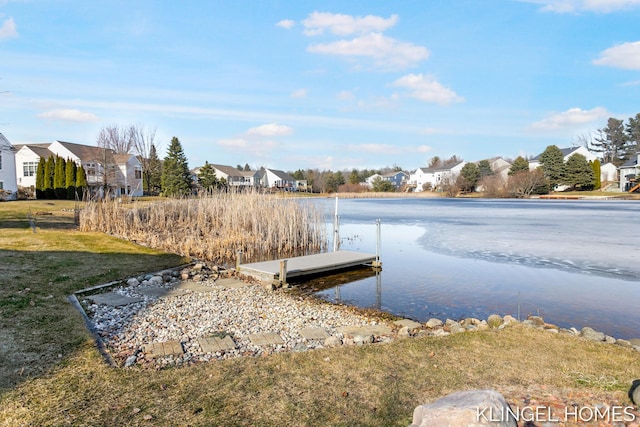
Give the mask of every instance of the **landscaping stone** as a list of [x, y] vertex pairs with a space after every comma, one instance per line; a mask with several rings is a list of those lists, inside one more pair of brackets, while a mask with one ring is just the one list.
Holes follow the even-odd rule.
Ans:
[[442, 326], [443, 324], [442, 320], [435, 318], [431, 318], [426, 322], [426, 326], [429, 328], [434, 328]]
[[405, 327], [409, 329], [409, 330], [413, 330], [422, 327], [421, 323], [419, 323], [409, 319], [403, 319], [395, 321], [394, 320], [393, 324], [401, 327]]
[[605, 334], [601, 332], [596, 331], [589, 327], [583, 327], [580, 333], [580, 336], [593, 341], [596, 341], [600, 342], [605, 340]]
[[408, 327], [404, 326], [406, 327], [402, 327], [398, 332], [398, 338], [406, 338], [411, 337], [411, 333]]
[[477, 427], [484, 426], [517, 427], [517, 422], [511, 414], [509, 405], [501, 394], [493, 390], [472, 390], [450, 394], [430, 404], [420, 405], [414, 409], [412, 424], [408, 427], [428, 427], [437, 426], [460, 427]]
[[538, 316], [529, 316], [527, 320], [531, 321], [534, 326], [543, 326], [544, 328], [545, 323], [544, 319], [542, 317]]
[[324, 342], [324, 346], [329, 347], [336, 347], [342, 345], [342, 341], [339, 337], [333, 336], [331, 336], [326, 338]]

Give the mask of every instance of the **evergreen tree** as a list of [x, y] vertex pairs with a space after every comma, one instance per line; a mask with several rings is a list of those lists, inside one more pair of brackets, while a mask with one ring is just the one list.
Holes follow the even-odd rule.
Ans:
[[44, 173], [44, 183], [43, 188], [45, 195], [46, 199], [55, 199], [54, 183], [55, 165], [55, 161], [53, 155], [50, 155], [45, 164]]
[[381, 177], [377, 177], [373, 180], [372, 185], [372, 191], [377, 192], [395, 192], [396, 188], [395, 187], [390, 181], [382, 179]]
[[65, 172], [65, 185], [67, 194], [66, 197], [69, 200], [74, 200], [75, 196], [75, 185], [77, 169], [76, 163], [69, 159], [66, 163]]
[[219, 186], [219, 181], [216, 176], [215, 171], [211, 165], [206, 161], [204, 166], [200, 168], [198, 175], [199, 182], [203, 189], [207, 190], [211, 190]]
[[481, 179], [485, 177], [493, 175], [494, 173], [488, 160], [483, 160], [477, 163], [477, 165], [479, 174], [479, 179]]
[[593, 139], [588, 147], [590, 151], [601, 154], [601, 157], [605, 163], [610, 162], [619, 167], [622, 164], [630, 157], [629, 137], [625, 129], [623, 121], [613, 118], [609, 118], [606, 127], [598, 130], [599, 136]]
[[79, 200], [84, 200], [84, 197], [87, 192], [88, 188], [85, 168], [81, 166], [81, 167], [77, 168], [76, 177], [75, 188], [77, 196]]
[[357, 184], [361, 182], [360, 179], [360, 175], [356, 169], [353, 169], [350, 174], [349, 177], [349, 183], [352, 184]]
[[593, 172], [594, 176], [593, 187], [596, 191], [597, 190], [601, 189], [602, 184], [601, 181], [601, 164], [599, 159], [594, 160], [596, 161], [590, 162]]
[[593, 188], [594, 178], [593, 170], [586, 159], [586, 157], [577, 153], [569, 157], [565, 166], [565, 177], [563, 183], [574, 189], [579, 188], [585, 190]]
[[514, 161], [508, 173], [508, 175], [512, 175], [522, 171], [529, 171], [529, 163], [526, 159], [521, 156], [518, 156]]
[[461, 191], [473, 192], [480, 178], [480, 171], [478, 166], [474, 163], [469, 162], [463, 166], [457, 179], [457, 184]]
[[179, 140], [177, 137], [173, 137], [164, 160], [162, 174], [162, 190], [164, 195], [169, 196], [180, 196], [189, 194], [191, 190], [191, 179], [187, 160]]
[[161, 190], [162, 172], [162, 164], [157, 154], [157, 150], [154, 144], [151, 144], [149, 152], [149, 157], [148, 166], [144, 173], [144, 182], [146, 186], [148, 194], [159, 192]]
[[626, 127], [626, 131], [629, 143], [629, 148], [628, 152], [632, 155], [640, 151], [640, 113], [637, 113], [635, 117], [629, 118], [628, 123]]
[[67, 199], [65, 184], [66, 178], [65, 171], [66, 173], [66, 161], [60, 157], [56, 157], [55, 161], [54, 176], [54, 187], [55, 195], [56, 199]]
[[46, 161], [44, 158], [40, 157], [36, 173], [36, 183], [35, 187], [36, 193], [36, 199], [44, 199], [46, 194], [44, 190], [45, 174], [45, 165]]
[[550, 186], [550, 190], [552, 191], [560, 184], [564, 183], [565, 173], [564, 157], [562, 152], [555, 144], [547, 147], [540, 157], [540, 162], [544, 175], [548, 181]]
[[251, 171], [251, 169], [248, 163], [245, 163], [244, 169], [242, 170], [247, 171]]

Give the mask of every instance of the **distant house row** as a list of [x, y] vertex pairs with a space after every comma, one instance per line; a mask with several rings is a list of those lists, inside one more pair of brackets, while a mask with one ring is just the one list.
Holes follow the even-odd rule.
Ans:
[[[34, 188], [37, 168], [40, 159], [56, 156], [72, 161], [85, 169], [88, 186], [93, 195], [103, 196], [105, 191], [114, 196], [143, 196], [142, 166], [138, 158], [131, 154], [117, 154], [113, 150], [56, 140], [52, 143], [38, 144], [12, 145], [0, 132], [0, 190], [8, 190], [14, 197], [19, 188]], [[228, 186], [246, 188], [268, 188], [289, 191], [307, 191], [309, 188], [305, 180], [297, 180], [284, 171], [264, 168], [256, 171], [244, 171], [227, 165], [211, 164], [218, 179], [224, 179]], [[457, 177], [467, 162], [462, 161], [445, 166], [418, 168], [412, 173], [401, 171], [372, 175], [362, 184], [372, 188], [375, 181], [379, 179], [391, 182], [396, 189], [407, 188], [415, 191], [436, 190], [448, 179]], [[601, 166], [601, 181], [618, 182], [620, 191], [628, 191], [636, 182], [640, 158], [640, 153], [618, 168], [610, 162]], [[511, 164], [500, 157], [487, 160], [495, 174], [507, 178]], [[561, 148], [565, 161], [574, 154], [581, 154], [590, 162], [598, 158], [584, 147]], [[540, 166], [540, 154], [529, 161], [530, 171]], [[196, 168], [191, 171], [195, 184], [201, 168]]]
[[[307, 191], [307, 180], [297, 180], [284, 171], [264, 168], [256, 171], [250, 171], [240, 170], [231, 166], [216, 164], [210, 164], [214, 172], [217, 179], [224, 180], [228, 186], [235, 188], [269, 188], [286, 191]], [[198, 167], [191, 170], [192, 178], [194, 183], [198, 184], [198, 176], [202, 168]]]
[[53, 143], [17, 145], [13, 147], [1, 133], [0, 136], [0, 188], [10, 191], [15, 196], [19, 188], [35, 188], [37, 168], [41, 158], [46, 160], [51, 156], [58, 157], [75, 162], [78, 167], [83, 167], [86, 174], [88, 186], [91, 194], [103, 197], [105, 191], [114, 196], [143, 196], [142, 166], [138, 158], [131, 154], [117, 154], [113, 150], [91, 146], [55, 140]]

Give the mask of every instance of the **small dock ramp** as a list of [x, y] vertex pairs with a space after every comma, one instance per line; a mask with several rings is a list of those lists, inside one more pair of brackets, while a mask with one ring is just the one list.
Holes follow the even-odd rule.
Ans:
[[237, 270], [242, 274], [259, 280], [266, 283], [284, 284], [288, 278], [298, 277], [308, 275], [315, 275], [365, 265], [377, 265], [377, 258], [375, 254], [371, 254], [349, 251], [337, 251], [325, 253], [289, 258], [281, 260], [277, 260], [253, 263], [241, 264], [237, 266]]
[[634, 193], [635, 191], [640, 190], [640, 183], [637, 184], [631, 188], [628, 192], [630, 193]]

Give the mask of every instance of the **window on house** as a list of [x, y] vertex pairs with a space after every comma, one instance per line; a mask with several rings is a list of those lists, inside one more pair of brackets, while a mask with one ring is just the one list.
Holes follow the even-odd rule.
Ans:
[[0, 151], [0, 170], [2, 170], [2, 154]]
[[0, 181], [0, 190], [3, 190], [3, 181]]
[[23, 162], [23, 176], [27, 177], [34, 176], [36, 175], [37, 167], [38, 166], [38, 162]]
[[96, 174], [96, 165], [94, 164], [87, 164], [87, 169], [86, 167], [87, 175], [90, 176], [95, 176]]
[[135, 169], [134, 173], [135, 175], [135, 179], [142, 179], [142, 170], [140, 169]]

